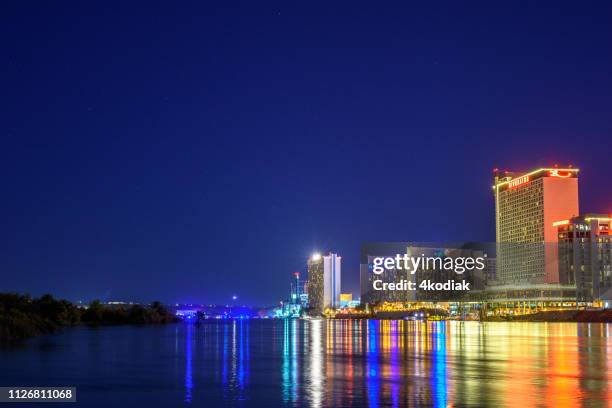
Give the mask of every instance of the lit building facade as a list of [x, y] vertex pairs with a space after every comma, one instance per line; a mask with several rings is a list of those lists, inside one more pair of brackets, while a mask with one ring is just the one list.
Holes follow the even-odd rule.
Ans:
[[323, 256], [324, 280], [324, 285], [323, 304], [324, 308], [337, 308], [340, 304], [341, 282], [341, 257], [334, 253], [331, 252]]
[[[363, 252], [360, 267], [360, 286], [361, 302], [365, 304], [395, 303], [414, 304], [420, 302], [444, 302], [473, 300], [469, 297], [475, 293], [485, 290], [489, 275], [495, 276], [495, 257], [489, 257], [488, 253], [495, 254], [495, 244], [460, 243], [456, 245], [448, 244], [441, 244], [437, 246], [433, 243], [428, 246], [406, 246], [402, 248], [397, 248], [395, 243], [387, 248], [374, 247], [368, 248]], [[425, 257], [437, 260], [421, 266], [415, 271], [409, 271], [403, 268], [397, 269], [395, 264], [389, 268], [385, 267], [380, 274], [373, 273], [373, 262], [375, 257], [394, 257], [400, 254], [416, 258]], [[473, 269], [458, 273], [453, 270], [444, 269], [442, 265], [447, 258], [482, 258], [485, 266], [482, 270]], [[425, 281], [444, 284], [450, 280], [456, 282], [467, 282], [471, 290], [466, 292], [450, 290], [446, 291], [440, 290], [430, 291], [419, 288], [418, 284]], [[407, 282], [415, 289], [407, 290], [390, 290], [380, 289], [384, 283], [396, 283]], [[379, 289], [375, 290], [375, 284]]]
[[496, 281], [497, 277], [497, 259], [494, 257], [487, 257], [485, 262], [486, 266], [485, 272], [486, 282], [486, 283]]
[[352, 294], [350, 293], [341, 293], [339, 296], [339, 306], [342, 308], [349, 307], [352, 301]]
[[308, 306], [312, 313], [316, 315], [318, 314], [322, 314], [324, 309], [324, 266], [323, 257], [319, 254], [315, 254], [309, 258], [307, 263], [308, 265]]
[[371, 261], [371, 257], [368, 257], [368, 263], [360, 263], [360, 297], [364, 303], [372, 303], [376, 301], [372, 287], [374, 275], [371, 268], [372, 263]]
[[405, 271], [393, 268], [385, 269], [383, 273], [379, 275], [373, 273], [372, 267], [373, 263], [373, 256], [367, 256], [367, 263], [360, 264], [360, 290], [361, 302], [366, 303], [397, 302], [410, 302], [416, 299], [414, 291], [400, 291], [374, 290], [374, 281], [380, 281], [390, 283], [400, 282], [404, 279], [408, 279], [414, 281], [414, 275], [407, 274]]
[[291, 301], [294, 303], [299, 303], [303, 307], [307, 307], [308, 305], [307, 285], [307, 281], [301, 278], [300, 272], [293, 272], [294, 279], [291, 284]]
[[558, 232], [559, 264], [559, 272], [562, 283], [575, 284], [576, 288], [576, 300], [580, 303], [602, 302], [609, 307], [612, 299], [612, 261], [611, 228], [612, 218], [606, 215], [589, 214], [564, 220], [559, 220], [553, 223]]
[[[458, 282], [465, 281], [469, 283], [471, 289], [467, 292], [448, 291], [440, 290], [433, 291], [421, 290], [417, 287], [415, 292], [417, 301], [458, 301], [475, 292], [484, 290], [487, 282], [487, 263], [488, 255], [485, 248], [471, 248], [462, 246], [456, 247], [423, 247], [411, 246], [407, 248], [407, 256], [417, 257], [421, 256], [441, 260], [438, 262], [430, 262], [428, 267], [424, 266], [417, 269], [414, 273], [413, 279], [415, 283], [428, 280], [443, 283], [450, 280]], [[447, 270], [442, 267], [443, 261], [449, 258], [472, 258], [470, 259], [482, 258], [485, 266], [482, 270], [475, 269], [458, 274], [453, 270]]]
[[552, 223], [558, 220], [571, 218], [579, 214], [578, 193], [578, 169], [541, 168], [528, 173], [517, 175], [511, 173], [496, 171], [493, 189], [495, 204], [497, 253], [496, 278], [499, 282], [506, 284], [561, 284], [558, 263], [557, 230]]
[[308, 260], [308, 304], [310, 309], [313, 314], [322, 314], [326, 308], [338, 308], [340, 305], [341, 281], [341, 257], [331, 252], [325, 255], [315, 254]]

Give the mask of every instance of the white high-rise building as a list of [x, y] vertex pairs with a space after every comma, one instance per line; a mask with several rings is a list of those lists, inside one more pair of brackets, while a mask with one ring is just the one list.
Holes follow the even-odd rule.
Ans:
[[331, 252], [323, 256], [323, 303], [324, 307], [336, 308], [339, 307], [339, 301], [341, 290], [341, 257], [334, 253]]

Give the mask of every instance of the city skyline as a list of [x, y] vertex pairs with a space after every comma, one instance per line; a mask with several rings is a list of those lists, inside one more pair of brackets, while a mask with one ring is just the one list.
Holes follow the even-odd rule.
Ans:
[[[337, 254], [330, 251], [326, 252], [326, 255], [322, 255], [320, 251], [316, 250], [304, 261], [306, 268], [302, 268], [306, 271], [307, 280], [304, 280], [307, 284], [311, 274], [310, 264], [313, 260], [320, 264], [321, 270], [322, 287], [320, 288], [322, 295], [333, 287], [333, 290], [337, 292], [335, 297], [330, 293], [325, 295], [325, 300], [321, 299], [322, 304], [321, 311], [327, 307], [338, 307], [340, 300], [340, 293], [356, 294], [347, 289], [335, 288], [331, 272], [328, 276], [323, 274], [323, 269], [327, 272], [330, 266], [323, 262], [336, 262], [330, 260], [335, 258]], [[542, 167], [534, 170], [521, 172], [513, 171], [506, 171], [507, 174], [513, 174], [509, 181], [501, 182], [499, 183], [504, 185], [509, 184], [511, 189], [527, 184], [531, 181], [542, 176], [538, 173], [550, 173], [551, 169], [554, 171], [559, 167]], [[238, 297], [236, 294], [232, 294], [230, 298], [220, 302], [208, 302], [202, 299], [192, 302], [187, 302], [184, 304], [191, 303], [195, 305], [223, 305], [238, 304]], [[551, 222], [548, 216], [545, 225], [552, 227], [555, 231], [555, 238], [556, 240], [557, 228], [568, 224], [569, 220], [564, 220], [555, 222]], [[576, 211], [573, 213], [567, 213], [566, 218], [580, 219], [582, 213], [576, 206]], [[271, 302], [268, 304], [251, 304], [248, 306], [261, 307], [267, 306], [268, 307], [273, 306], [275, 302]], [[361, 277], [360, 276], [357, 283], [360, 287], [356, 293], [358, 294], [363, 292]], [[279, 294], [278, 298], [282, 302], [292, 300], [284, 298], [284, 294]], [[493, 169], [492, 173], [496, 176], [495, 180], [497, 180], [498, 169]], [[572, 193], [578, 196], [579, 190], [576, 186]], [[564, 218], [563, 216], [553, 215], [552, 219]], [[570, 169], [571, 172], [579, 173], [579, 169]], [[299, 276], [301, 272], [292, 272], [294, 276]], [[611, 213], [598, 216], [612, 217]], [[497, 188], [497, 181], [495, 181], [494, 190]], [[338, 264], [339, 262], [342, 256], [338, 256]], [[105, 300], [111, 300], [116, 298], [110, 298]], [[567, 179], [564, 177], [559, 177], [562, 179]], [[112, 301], [109, 303], [118, 303]], [[291, 291], [294, 290], [292, 285]], [[341, 276], [339, 272], [337, 276]], [[534, 174], [536, 176], [530, 176]], [[550, 177], [550, 174], [546, 175]], [[299, 304], [299, 299], [297, 301]]]
[[0, 359], [0, 403], [72, 402], [90, 408], [217, 406], [294, 407], [471, 407], [612, 406], [612, 161], [606, 159], [612, 140], [612, 3], [540, 2], [302, 2], [237, 0], [232, 2], [6, 2], [0, 15], [3, 99], [0, 144]]
[[[571, 164], [581, 169], [580, 207], [594, 213], [610, 213], [612, 205], [607, 186], [612, 164], [596, 155], [609, 146], [612, 55], [606, 50], [612, 37], [606, 12], [584, 9], [579, 15], [570, 3], [550, 7], [540, 4], [514, 10], [486, 7], [467, 10], [424, 6], [391, 11], [368, 5], [355, 8], [354, 15], [334, 4], [323, 10], [314, 5], [226, 8], [220, 4], [167, 16], [164, 9], [151, 5], [148, 17], [133, 5], [103, 12], [95, 5], [43, 5], [36, 13], [19, 4], [11, 4], [2, 18], [6, 40], [5, 115], [1, 159], [3, 187], [2, 290], [55, 295], [73, 300], [120, 299], [143, 301], [226, 303], [235, 293], [247, 304], [273, 304], [286, 293], [291, 272], [305, 272], [305, 260], [314, 252], [332, 249], [342, 256], [342, 292], [359, 293], [359, 249], [362, 242], [416, 241], [495, 241], [494, 206], [490, 186], [492, 168], [527, 171], [538, 166]], [[165, 15], [163, 30], [155, 16]]]

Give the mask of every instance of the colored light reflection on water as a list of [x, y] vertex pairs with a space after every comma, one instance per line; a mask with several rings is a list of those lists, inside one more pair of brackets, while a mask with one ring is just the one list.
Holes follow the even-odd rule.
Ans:
[[261, 320], [243, 319], [144, 327], [124, 326], [95, 329], [83, 327], [33, 339], [17, 350], [0, 350], [0, 382], [14, 385], [70, 383], [79, 388], [79, 405], [97, 407], [112, 406], [118, 394], [125, 406], [238, 405], [267, 406], [436, 406], [505, 406], [538, 407], [607, 406], [612, 405], [612, 325], [561, 323], [496, 323], [351, 320]]
[[[439, 407], [462, 404], [513, 406], [520, 400], [521, 406], [571, 406], [588, 401], [604, 405], [611, 403], [612, 379], [612, 340], [610, 336], [610, 325], [596, 324], [501, 323], [350, 320], [320, 320], [306, 321], [285, 319], [265, 322], [231, 321], [203, 325], [185, 324], [185, 402], [191, 403], [198, 388], [197, 375], [192, 371], [194, 336], [201, 331], [203, 343], [223, 344], [211, 349], [217, 356], [210, 356], [213, 361], [221, 360], [220, 381], [223, 391], [221, 400], [261, 400], [263, 396], [254, 389], [249, 389], [249, 378], [253, 375], [259, 378], [258, 383], [272, 390], [279, 384], [281, 404], [316, 406], [366, 404], [372, 407], [381, 406], [425, 405]], [[253, 334], [258, 338], [255, 364], [257, 372], [251, 371], [251, 344], [249, 340]], [[278, 378], [270, 372], [276, 361], [280, 361]], [[275, 401], [274, 395], [265, 395], [265, 401]], [[207, 383], [200, 385], [204, 392], [212, 385]]]
[[431, 356], [432, 364], [431, 382], [432, 388], [432, 400], [434, 407], [445, 407], [447, 404], [447, 382], [446, 361], [448, 351], [446, 347], [446, 331], [447, 325], [443, 322], [435, 322], [431, 324], [433, 343], [433, 351]]
[[[218, 329], [221, 325], [221, 330], [213, 330], [212, 336], [218, 336], [222, 332], [223, 340], [222, 338], [223, 350], [220, 357], [222, 362], [221, 379], [224, 399], [231, 400], [245, 400], [245, 391], [250, 379], [250, 333], [248, 320], [231, 320], [223, 323], [212, 325], [214, 329]], [[204, 338], [204, 342], [214, 340], [211, 338]], [[211, 325], [202, 325], [210, 329]]]
[[192, 359], [193, 325], [189, 323], [186, 328], [186, 333], [185, 340], [186, 338], [185, 357], [185, 397], [184, 401], [187, 403], [190, 403], [192, 399], [193, 379], [192, 376]]

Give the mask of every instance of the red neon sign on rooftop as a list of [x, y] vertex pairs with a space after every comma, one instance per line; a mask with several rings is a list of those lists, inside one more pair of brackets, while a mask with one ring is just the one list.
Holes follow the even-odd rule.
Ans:
[[564, 178], [568, 178], [572, 176], [572, 172], [570, 171], [568, 171], [564, 172], [557, 169], [553, 169], [548, 171], [548, 175], [552, 177]]

